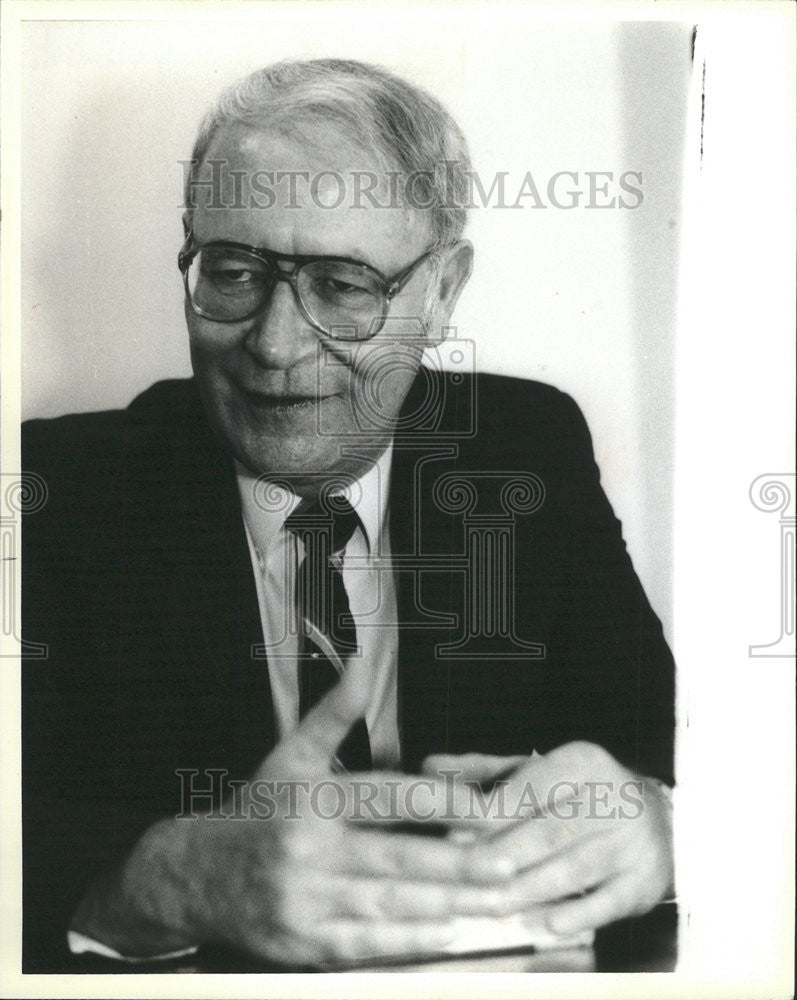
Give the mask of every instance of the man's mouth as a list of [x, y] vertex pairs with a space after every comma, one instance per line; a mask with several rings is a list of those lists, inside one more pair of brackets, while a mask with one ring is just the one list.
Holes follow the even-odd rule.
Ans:
[[271, 394], [245, 390], [245, 395], [249, 403], [259, 409], [270, 410], [277, 412], [287, 412], [315, 406], [337, 394], [317, 395], [305, 395]]

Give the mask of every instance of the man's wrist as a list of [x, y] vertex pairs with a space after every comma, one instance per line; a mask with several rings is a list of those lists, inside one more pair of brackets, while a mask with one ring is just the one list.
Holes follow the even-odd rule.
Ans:
[[645, 780], [648, 784], [654, 787], [668, 804], [671, 810], [673, 806], [673, 788], [661, 779], [650, 777], [646, 777]]
[[69, 947], [81, 947], [87, 941], [123, 958], [142, 959], [188, 950], [196, 946], [197, 941], [187, 919], [186, 878], [187, 825], [173, 820], [165, 820], [148, 829], [142, 836], [117, 874], [98, 879], [84, 897], [70, 924], [72, 935]]

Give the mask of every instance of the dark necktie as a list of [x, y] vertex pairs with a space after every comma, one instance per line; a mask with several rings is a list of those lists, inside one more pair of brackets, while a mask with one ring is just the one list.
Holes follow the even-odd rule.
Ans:
[[[345, 498], [337, 496], [302, 501], [286, 521], [286, 526], [304, 545], [305, 554], [297, 572], [296, 597], [299, 628], [298, 666], [300, 718], [335, 685], [349, 657], [357, 651], [356, 630], [342, 576], [335, 559], [344, 549], [359, 523], [357, 514]], [[336, 758], [346, 771], [369, 770], [372, 765], [369, 737], [365, 720], [360, 718], [337, 750]]]

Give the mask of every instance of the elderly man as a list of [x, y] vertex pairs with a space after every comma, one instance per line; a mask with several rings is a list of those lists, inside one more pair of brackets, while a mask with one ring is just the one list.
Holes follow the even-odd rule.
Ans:
[[661, 629], [641, 590], [599, 482], [586, 427], [572, 400], [548, 386], [491, 376], [434, 373], [421, 365], [424, 349], [439, 342], [472, 267], [472, 247], [463, 237], [468, 161], [464, 139], [436, 100], [383, 70], [354, 62], [320, 60], [272, 65], [225, 92], [203, 124], [188, 177], [182, 269], [194, 379], [156, 384], [123, 411], [33, 421], [25, 428], [24, 467], [46, 479], [49, 503], [25, 525], [25, 638], [47, 644], [49, 658], [24, 666], [25, 925], [28, 970], [67, 968], [66, 946], [129, 959], [163, 956], [215, 943], [295, 966], [434, 951], [449, 943], [457, 917], [518, 915], [555, 933], [570, 934], [649, 909], [667, 894], [672, 879], [668, 785], [672, 783], [673, 668]]

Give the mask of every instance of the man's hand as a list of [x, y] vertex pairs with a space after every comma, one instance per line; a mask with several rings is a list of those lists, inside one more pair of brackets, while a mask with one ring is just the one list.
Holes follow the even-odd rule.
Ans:
[[[91, 891], [78, 912], [72, 927], [130, 956], [164, 953], [186, 945], [224, 942], [267, 960], [303, 965], [384, 955], [405, 955], [438, 950], [450, 940], [452, 916], [462, 913], [485, 914], [499, 912], [503, 904], [498, 888], [515, 870], [499, 849], [476, 855], [453, 841], [390, 830], [395, 821], [413, 820], [446, 797], [442, 781], [426, 781], [400, 774], [331, 775], [330, 759], [361, 710], [360, 693], [369, 689], [356, 678], [359, 665], [352, 664], [341, 682], [305, 718], [295, 732], [281, 741], [240, 795], [235, 809], [224, 809], [225, 816], [165, 820], [151, 828], [138, 843], [117, 879]], [[351, 816], [378, 817], [370, 823], [351, 821]], [[367, 808], [355, 801], [366, 788]]]
[[[188, 925], [201, 940], [223, 940], [262, 957], [296, 964], [437, 951], [451, 939], [451, 918], [457, 913], [490, 913], [502, 905], [495, 886], [512, 873], [512, 867], [498, 851], [482, 856], [470, 855], [465, 847], [428, 836], [391, 832], [390, 824], [411, 820], [443, 799], [443, 781], [419, 789], [417, 778], [396, 774], [331, 775], [329, 760], [351, 725], [351, 713], [344, 685], [339, 685], [266, 760], [252, 783], [282, 791], [275, 800], [276, 814], [270, 818], [197, 822], [189, 836], [185, 870]], [[379, 828], [356, 820], [384, 816]], [[289, 802], [291, 781], [295, 802]]]
[[505, 912], [533, 912], [554, 933], [569, 934], [597, 927], [617, 919], [646, 912], [672, 892], [673, 873], [671, 806], [667, 794], [657, 782], [634, 775], [595, 743], [575, 742], [531, 758], [435, 755], [424, 762], [424, 773], [458, 772], [458, 778], [481, 785], [486, 791], [472, 793], [470, 813], [458, 824], [461, 830], [472, 832], [455, 839], [472, 842], [470, 863], [480, 865], [490, 857], [512, 858], [518, 874], [501, 888]]

